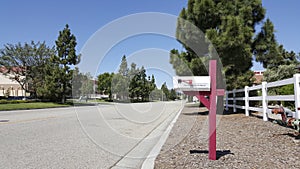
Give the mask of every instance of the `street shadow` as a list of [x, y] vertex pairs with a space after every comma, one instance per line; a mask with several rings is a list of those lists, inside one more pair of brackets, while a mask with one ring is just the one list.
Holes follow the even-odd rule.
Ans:
[[[229, 150], [217, 150], [216, 153], [216, 158], [217, 160], [224, 156], [229, 155], [234, 155], [234, 153], [233, 153]], [[207, 150], [190, 150], [190, 154], [207, 154], [210, 152]]]
[[197, 112], [187, 113], [183, 113], [183, 115], [189, 116], [193, 116], [204, 115], [208, 115], [209, 113], [209, 111], [204, 111], [202, 112]]
[[74, 107], [78, 107], [91, 106], [96, 106], [100, 104], [96, 103], [74, 103], [73, 105]]
[[0, 124], [2, 122], [9, 122], [9, 120], [0, 120]]

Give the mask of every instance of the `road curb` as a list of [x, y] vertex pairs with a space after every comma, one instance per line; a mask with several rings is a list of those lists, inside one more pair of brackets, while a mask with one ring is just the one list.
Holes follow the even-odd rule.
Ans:
[[141, 169], [153, 169], [154, 167], [156, 157], [158, 156], [160, 151], [162, 147], [165, 143], [173, 127], [182, 111], [184, 107], [184, 105], [179, 111], [175, 117], [169, 125], [166, 130], [161, 136], [159, 140], [152, 149], [146, 159], [143, 163]]

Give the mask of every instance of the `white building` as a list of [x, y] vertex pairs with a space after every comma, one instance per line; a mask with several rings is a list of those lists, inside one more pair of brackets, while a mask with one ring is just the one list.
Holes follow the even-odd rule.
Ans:
[[15, 97], [20, 96], [26, 96], [25, 90], [22, 90], [22, 89], [19, 83], [11, 79], [6, 75], [5, 75], [2, 73], [0, 73], [0, 97], [7, 96], [11, 96]]

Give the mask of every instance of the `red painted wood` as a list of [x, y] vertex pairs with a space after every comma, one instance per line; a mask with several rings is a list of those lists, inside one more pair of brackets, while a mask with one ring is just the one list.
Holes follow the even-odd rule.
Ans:
[[225, 92], [224, 89], [217, 89], [217, 96], [224, 96]]
[[209, 96], [210, 95], [210, 91], [183, 91], [184, 94], [192, 96], [199, 96], [197, 95]]
[[211, 78], [211, 85], [210, 102], [209, 121], [209, 159], [212, 160], [216, 160], [216, 115], [217, 107], [216, 102], [217, 96], [216, 83], [216, 74], [217, 76], [216, 68], [217, 64], [216, 60], [212, 60], [210, 61], [209, 70], [209, 74]]
[[[196, 96], [209, 110], [209, 159], [212, 160], [216, 160], [216, 121], [217, 101], [217, 96], [220, 96], [225, 94], [225, 93], [224, 89], [217, 89], [217, 78], [216, 80], [217, 74], [217, 61], [215, 60], [210, 60], [209, 73], [211, 80], [211, 86], [210, 91], [185, 91], [184, 93], [188, 95]], [[209, 99], [208, 99], [204, 96], [209, 96]]]
[[209, 110], [210, 110], [210, 103], [209, 99], [205, 98], [205, 96], [210, 96], [210, 91], [184, 91], [185, 94], [192, 96], [196, 96], [201, 103], [204, 104], [205, 107]]
[[196, 96], [202, 104], [204, 104], [205, 107], [209, 110], [210, 110], [210, 103], [209, 99], [208, 99], [203, 95], [200, 94]]

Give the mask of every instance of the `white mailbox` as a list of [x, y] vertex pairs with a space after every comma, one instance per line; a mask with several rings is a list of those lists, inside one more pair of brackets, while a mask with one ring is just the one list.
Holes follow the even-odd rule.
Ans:
[[173, 77], [173, 83], [174, 89], [180, 90], [183, 91], [210, 91], [210, 76], [177, 76]]

